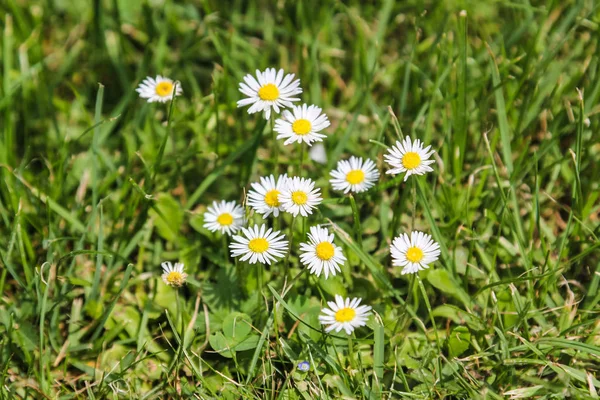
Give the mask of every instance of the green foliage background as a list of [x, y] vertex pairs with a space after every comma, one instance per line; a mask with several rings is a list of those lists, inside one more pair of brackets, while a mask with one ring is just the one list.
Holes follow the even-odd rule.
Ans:
[[[124, 398], [258, 398], [281, 399], [346, 398], [598, 398], [600, 343], [598, 316], [600, 296], [599, 185], [600, 14], [595, 0], [381, 1], [259, 1], [3, 0], [0, 4], [1, 49], [0, 118], [0, 398]], [[301, 275], [290, 288], [281, 262], [265, 271], [226, 258], [226, 241], [202, 228], [204, 210], [214, 200], [243, 200], [244, 190], [266, 173], [300, 173], [300, 148], [274, 142], [267, 122], [236, 107], [238, 83], [245, 74], [268, 67], [283, 68], [301, 78], [304, 102], [321, 105], [332, 122], [325, 144], [329, 161], [324, 165], [306, 160], [301, 173], [315, 180], [327, 199], [307, 222], [293, 225], [294, 244], [301, 243], [307, 225], [330, 222], [348, 259], [340, 276], [327, 280]], [[422, 139], [437, 151], [435, 172], [407, 182], [384, 175], [376, 188], [356, 198], [357, 211], [353, 213], [349, 199], [329, 190], [329, 172], [339, 159], [355, 155], [374, 159], [384, 174], [383, 152], [401, 133]], [[392, 238], [414, 227], [432, 234], [442, 247], [441, 259], [417, 277], [402, 276], [391, 264], [388, 248]], [[357, 330], [354, 339], [323, 334], [317, 318], [322, 305], [336, 294], [361, 297], [376, 311], [368, 326]], [[179, 80], [185, 93], [172, 105], [147, 104], [133, 91], [144, 77], [159, 74]], [[181, 259], [190, 275], [187, 286], [177, 292], [160, 281], [160, 262]], [[293, 248], [288, 281], [302, 270]], [[311, 362], [309, 373], [299, 372], [297, 362]], [[291, 222], [287, 216], [279, 222], [289, 235]]]

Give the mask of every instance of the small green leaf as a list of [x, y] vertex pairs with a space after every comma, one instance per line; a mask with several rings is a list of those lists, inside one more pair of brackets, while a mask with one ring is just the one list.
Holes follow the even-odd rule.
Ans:
[[152, 218], [160, 236], [169, 241], [173, 241], [177, 238], [180, 227], [183, 221], [183, 212], [179, 203], [171, 196], [165, 193], [161, 193], [149, 214]]
[[467, 327], [462, 326], [458, 326], [453, 329], [448, 338], [447, 342], [449, 355], [451, 358], [460, 356], [463, 353], [470, 347], [470, 343], [471, 335]]

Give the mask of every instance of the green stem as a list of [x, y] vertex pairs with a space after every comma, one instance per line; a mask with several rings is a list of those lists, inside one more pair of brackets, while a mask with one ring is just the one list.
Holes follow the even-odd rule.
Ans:
[[289, 242], [288, 255], [285, 260], [284, 265], [284, 277], [288, 277], [289, 268], [290, 256], [293, 243], [294, 231], [294, 226], [296, 219], [295, 215], [294, 217], [293, 215], [291, 223], [289, 227]]
[[302, 177], [303, 168], [304, 164], [304, 158], [306, 143], [302, 142], [301, 145], [299, 165], [299, 170], [297, 175], [300, 177]]
[[279, 175], [279, 148], [278, 143], [276, 137], [277, 136], [274, 127], [275, 118], [273, 113], [272, 112], [270, 119], [270, 125], [272, 136], [272, 148], [274, 160], [274, 167], [275, 175]]
[[[435, 335], [437, 348], [440, 355], [442, 354], [441, 344], [438, 333], [431, 307], [428, 298], [425, 288], [418, 274], [415, 274], [422, 294], [426, 305], [432, 326]], [[437, 359], [438, 365], [437, 371], [438, 379], [441, 379], [441, 360], [439, 356]]]
[[415, 222], [416, 214], [417, 202], [417, 198], [416, 187], [417, 183], [416, 181], [417, 177], [415, 175], [412, 180], [412, 201], [413, 199], [412, 204], [413, 208], [412, 209], [412, 213], [411, 230], [415, 230]]
[[350, 204], [352, 209], [354, 222], [354, 232], [355, 238], [359, 247], [362, 249], [362, 233], [360, 219], [359, 211], [354, 198], [352, 194], [350, 194], [349, 197]]
[[353, 340], [353, 336], [349, 334], [348, 339], [348, 358], [352, 369], [356, 369], [355, 361], [354, 356]]

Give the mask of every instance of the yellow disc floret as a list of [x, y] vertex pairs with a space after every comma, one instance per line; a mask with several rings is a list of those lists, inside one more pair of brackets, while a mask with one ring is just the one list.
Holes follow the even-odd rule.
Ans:
[[308, 199], [308, 197], [306, 193], [302, 191], [296, 191], [292, 193], [292, 201], [297, 205], [303, 205], [307, 203]]
[[421, 159], [418, 153], [414, 152], [408, 152], [403, 156], [402, 160], [402, 164], [406, 169], [410, 170], [415, 168], [419, 166], [421, 162]]
[[312, 128], [311, 124], [308, 120], [304, 119], [297, 119], [297, 120], [293, 122], [292, 127], [293, 132], [298, 135], [302, 136], [307, 134], [310, 133], [310, 132]]
[[413, 263], [417, 263], [421, 261], [422, 260], [424, 256], [423, 252], [420, 248], [416, 247], [412, 247], [407, 250], [406, 255], [407, 260]]
[[248, 245], [248, 246], [250, 250], [256, 253], [262, 253], [268, 250], [269, 246], [269, 242], [266, 239], [262, 238], [256, 238], [251, 240], [250, 241]]
[[167, 81], [163, 81], [163, 82], [158, 83], [155, 88], [155, 91], [157, 95], [163, 97], [167, 96], [171, 94], [173, 90], [173, 84]]
[[365, 175], [363, 171], [359, 169], [357, 169], [349, 172], [346, 176], [346, 180], [349, 184], [354, 185], [359, 184], [363, 182], [365, 178]]
[[335, 314], [335, 320], [340, 323], [352, 321], [355, 317], [356, 315], [356, 311], [352, 308], [343, 308], [338, 310]]
[[217, 221], [220, 225], [224, 226], [228, 226], [232, 224], [234, 219], [232, 215], [228, 213], [222, 213], [222, 214], [218, 216]]
[[265, 101], [273, 101], [278, 99], [279, 95], [279, 90], [276, 85], [275, 85], [271, 83], [270, 83], [263, 85], [258, 91], [259, 98]]
[[271, 207], [278, 207], [280, 206], [279, 197], [280, 192], [278, 190], [274, 189], [266, 193], [264, 200], [267, 205]]
[[334, 256], [334, 252], [335, 250], [333, 245], [329, 242], [320, 242], [316, 247], [316, 254], [318, 258], [325, 261], [329, 260]]

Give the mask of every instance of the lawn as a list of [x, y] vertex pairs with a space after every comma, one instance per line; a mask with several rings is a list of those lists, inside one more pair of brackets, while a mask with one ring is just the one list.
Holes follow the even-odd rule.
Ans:
[[600, 386], [600, 5], [592, 0], [221, 1], [217, 0], [2, 0], [0, 8], [0, 399], [438, 399], [598, 398]]

